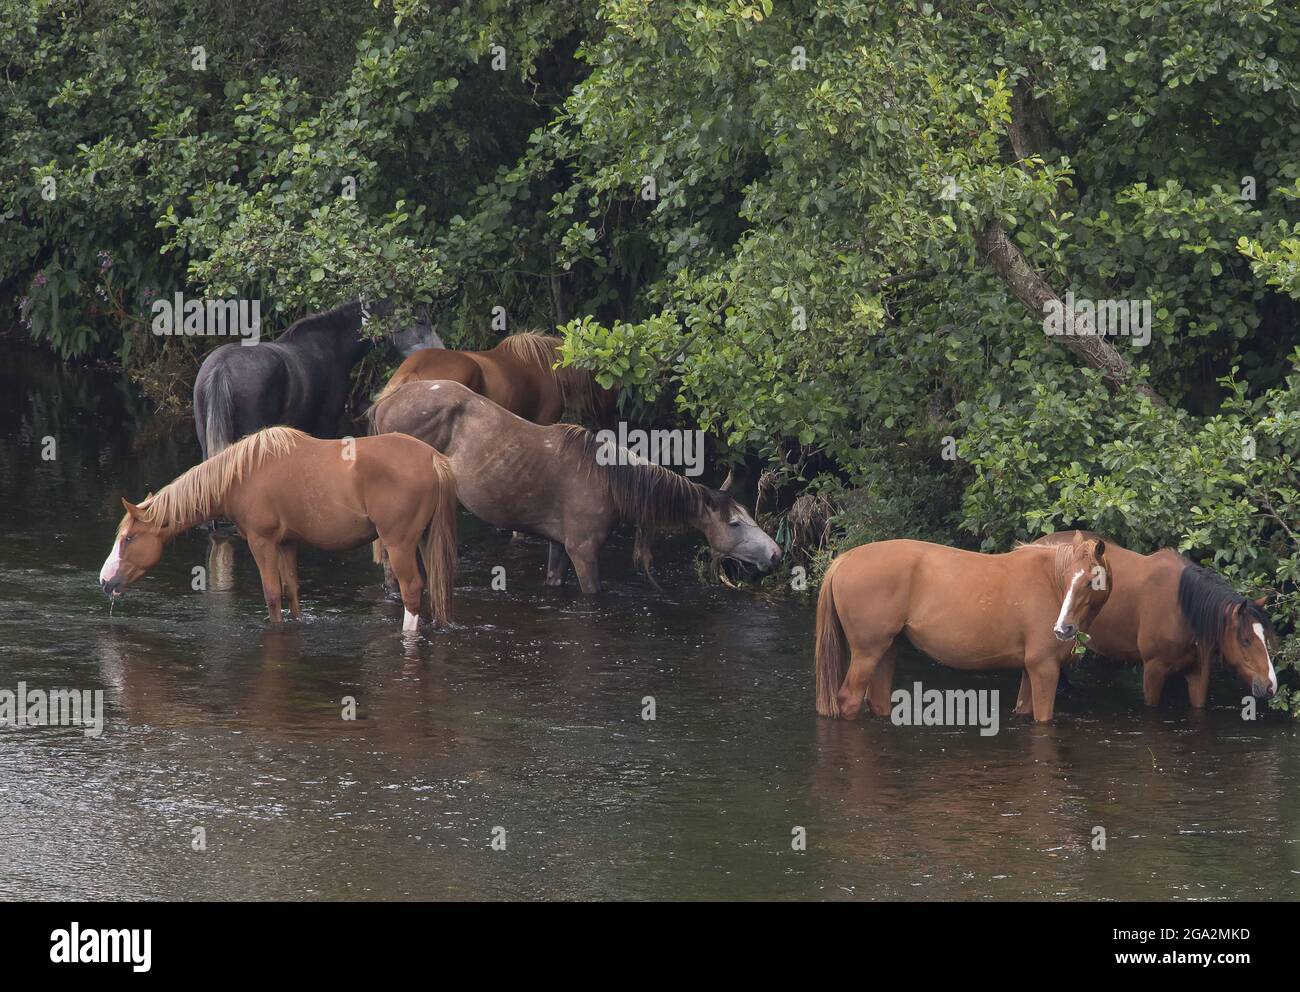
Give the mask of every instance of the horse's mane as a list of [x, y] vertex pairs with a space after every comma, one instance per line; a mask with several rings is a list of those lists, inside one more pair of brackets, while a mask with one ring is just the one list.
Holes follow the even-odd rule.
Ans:
[[[145, 523], [161, 528], [183, 526], [193, 521], [205, 521], [215, 516], [220, 502], [232, 487], [249, 472], [259, 467], [269, 459], [281, 457], [293, 448], [306, 434], [290, 427], [274, 426], [251, 434], [183, 473], [138, 506], [139, 514]], [[129, 513], [123, 521], [123, 527], [130, 518]]]
[[[1038, 550], [1053, 554], [1053, 570], [1055, 580], [1059, 586], [1063, 587], [1069, 577], [1066, 573], [1074, 560], [1074, 550], [1080, 546], [1070, 542], [1062, 542], [1051, 544], [1042, 544], [1030, 542], [1016, 541], [1013, 546], [1012, 553], [1028, 550]], [[1080, 532], [1085, 534], [1089, 540], [1097, 540], [1096, 536], [1088, 532]]]
[[1242, 644], [1248, 643], [1251, 624], [1260, 623], [1269, 643], [1275, 643], [1276, 634], [1268, 615], [1252, 600], [1236, 591], [1216, 572], [1183, 558], [1186, 564], [1179, 578], [1178, 601], [1183, 615], [1193, 633], [1194, 639], [1201, 651], [1210, 654], [1221, 653], [1222, 644], [1228, 633], [1228, 612], [1237, 607], [1241, 607], [1236, 633]]
[[597, 454], [606, 445], [595, 434], [581, 426], [562, 424], [562, 451], [576, 453], [601, 479], [620, 517], [627, 521], [652, 526], [677, 527], [708, 509], [724, 514], [736, 506], [731, 496], [690, 481], [683, 476], [624, 451], [627, 463], [604, 465], [597, 460]]
[[275, 340], [289, 340], [305, 334], [322, 331], [330, 331], [349, 328], [354, 324], [359, 325], [361, 314], [361, 301], [353, 301], [322, 313], [306, 315], [295, 322]]
[[634, 563], [658, 589], [651, 572], [652, 558], [651, 544], [656, 527], [677, 528], [708, 509], [727, 515], [737, 505], [730, 495], [693, 482], [678, 474], [624, 451], [626, 463], [603, 465], [597, 459], [597, 453], [607, 444], [590, 431], [578, 425], [560, 424], [561, 432], [561, 454], [573, 453], [599, 476], [620, 518], [636, 525]]
[[595, 376], [590, 370], [572, 366], [555, 367], [559, 357], [559, 349], [563, 342], [560, 337], [529, 331], [511, 335], [503, 339], [496, 348], [523, 362], [533, 364], [552, 374], [560, 390], [563, 404], [571, 410], [591, 412], [596, 409]]

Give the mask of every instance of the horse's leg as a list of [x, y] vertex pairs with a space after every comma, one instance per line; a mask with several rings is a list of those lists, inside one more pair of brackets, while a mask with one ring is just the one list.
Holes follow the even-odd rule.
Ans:
[[279, 546], [279, 570], [282, 584], [288, 599], [289, 613], [294, 620], [301, 619], [299, 599], [299, 583], [297, 569], [297, 559], [298, 549], [295, 543], [290, 542]]
[[1022, 674], [1022, 678], [1014, 711], [1015, 715], [1033, 715], [1033, 708], [1031, 686], [1027, 668]]
[[230, 591], [234, 586], [235, 551], [233, 539], [227, 534], [219, 534], [215, 527], [208, 532], [209, 549], [208, 562], [208, 589], [214, 592]]
[[1061, 661], [1055, 657], [1050, 657], [1026, 663], [1026, 670], [1032, 695], [1033, 715], [1036, 722], [1047, 722], [1053, 718], [1056, 691], [1060, 673]]
[[1190, 706], [1195, 709], [1204, 709], [1207, 702], [1210, 673], [1209, 656], [1204, 656], [1195, 661], [1184, 673], [1187, 681], [1189, 700]]
[[389, 559], [393, 572], [397, 579], [404, 608], [403, 632], [417, 631], [425, 587], [425, 582], [420, 570], [418, 557], [414, 545], [409, 547], [388, 545]]
[[1161, 658], [1144, 659], [1143, 674], [1143, 692], [1145, 704], [1150, 707], [1155, 707], [1159, 705], [1166, 679], [1169, 673], [1168, 664]]
[[890, 699], [897, 652], [897, 645], [895, 641], [882, 655], [870, 680], [867, 692], [868, 705], [873, 713], [878, 716], [888, 716], [891, 711]]
[[546, 580], [546, 586], [562, 586], [569, 567], [569, 560], [562, 543], [550, 540]]
[[892, 652], [893, 638], [872, 644], [864, 648], [851, 644], [851, 660], [844, 680], [837, 694], [838, 702], [842, 717], [847, 720], [856, 719], [861, 709], [864, 697], [879, 663], [886, 654]]
[[376, 538], [372, 544], [374, 561], [380, 564], [383, 574], [382, 587], [385, 598], [397, 598], [398, 592], [398, 586], [392, 569], [388, 551], [382, 540]]
[[268, 608], [270, 621], [274, 623], [282, 623], [282, 591], [280, 567], [280, 553], [277, 543], [265, 538], [249, 535], [248, 543], [260, 573], [264, 596]]
[[599, 593], [601, 589], [598, 560], [600, 543], [590, 539], [579, 542], [566, 540], [564, 547], [573, 565], [582, 593], [592, 595]]

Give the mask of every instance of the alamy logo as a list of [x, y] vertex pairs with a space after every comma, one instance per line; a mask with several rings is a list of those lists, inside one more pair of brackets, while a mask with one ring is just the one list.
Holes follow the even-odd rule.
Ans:
[[897, 689], [891, 695], [891, 722], [897, 726], [980, 726], [980, 736], [993, 736], [999, 732], [999, 690], [954, 690], [923, 689], [922, 683], [916, 682], [911, 690]]
[[1135, 346], [1142, 347], [1151, 342], [1151, 300], [1093, 300], [1085, 298], [1075, 299], [1073, 292], [1066, 292], [1064, 301], [1055, 298], [1045, 301], [1043, 327], [1048, 336], [1118, 336], [1131, 337]]
[[177, 291], [172, 299], [160, 298], [152, 303], [152, 333], [157, 336], [239, 336], [243, 345], [256, 345], [260, 339], [260, 300], [214, 300], [186, 299], [183, 293]]
[[689, 477], [702, 475], [704, 465], [704, 436], [701, 430], [656, 429], [649, 431], [628, 428], [626, 422], [619, 422], [617, 433], [608, 429], [597, 432], [596, 438], [600, 445], [596, 453], [597, 464], [604, 466], [649, 463], [666, 467], [682, 467], [685, 475]]
[[56, 929], [51, 934], [50, 960], [54, 963], [84, 964], [89, 963], [130, 963], [135, 973], [149, 972], [151, 965], [151, 930], [128, 929], [81, 929], [79, 923], [73, 922], [68, 930]]
[[28, 689], [25, 682], [19, 681], [16, 691], [0, 688], [0, 727], [21, 728], [31, 726], [81, 726], [85, 736], [97, 738], [103, 734], [104, 720], [103, 690], [56, 689], [52, 690]]

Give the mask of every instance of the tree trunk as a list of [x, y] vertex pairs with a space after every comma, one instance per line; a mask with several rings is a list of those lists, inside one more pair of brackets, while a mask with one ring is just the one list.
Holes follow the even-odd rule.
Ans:
[[[1015, 297], [1036, 315], [1044, 315], [1046, 302], [1055, 301], [1064, 308], [1064, 304], [1038, 271], [1032, 267], [1010, 238], [1000, 222], [991, 219], [982, 231], [979, 240], [984, 255]], [[1164, 405], [1163, 399], [1147, 385], [1135, 383], [1133, 369], [1122, 355], [1103, 337], [1097, 335], [1091, 321], [1085, 316], [1075, 316], [1075, 334], [1058, 336], [1057, 340], [1089, 366], [1100, 371], [1105, 382], [1113, 389], [1129, 384], [1158, 404]]]
[[[1064, 305], [1059, 296], [1020, 251], [999, 221], [991, 219], [979, 235], [980, 247], [984, 255], [1015, 297], [1037, 316], [1044, 316], [1046, 302], [1055, 301], [1064, 309]], [[1134, 371], [1126, 359], [1103, 337], [1096, 335], [1092, 320], [1085, 316], [1075, 316], [1075, 335], [1060, 335], [1057, 340], [1090, 367], [1099, 370], [1108, 386], [1114, 389], [1130, 385], [1159, 405], [1164, 405], [1163, 399], [1147, 385], [1135, 383]], [[1021, 161], [1035, 155], [1046, 156], [1050, 143], [1050, 129], [1040, 104], [1033, 100], [1029, 81], [1021, 80], [1012, 92], [1011, 115], [1007, 130], [1014, 155]], [[1064, 192], [1058, 186], [1058, 195]]]

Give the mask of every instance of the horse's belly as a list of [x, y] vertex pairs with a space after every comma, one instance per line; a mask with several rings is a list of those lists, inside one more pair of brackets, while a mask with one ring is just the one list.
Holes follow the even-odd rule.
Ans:
[[970, 638], [965, 630], [941, 631], [918, 629], [909, 624], [902, 631], [913, 646], [935, 660], [949, 667], [966, 670], [979, 670], [1022, 667], [1024, 663], [1023, 647], [1012, 643], [1014, 635], [1007, 634], [1000, 638]]
[[466, 510], [479, 519], [495, 527], [525, 532], [555, 540], [563, 540], [563, 535], [557, 527], [551, 526], [547, 507], [520, 505], [521, 501], [510, 497], [510, 487], [503, 486], [497, 491], [491, 492], [470, 483], [462, 483], [458, 478], [457, 497]]

